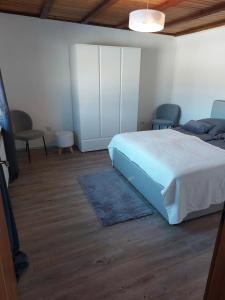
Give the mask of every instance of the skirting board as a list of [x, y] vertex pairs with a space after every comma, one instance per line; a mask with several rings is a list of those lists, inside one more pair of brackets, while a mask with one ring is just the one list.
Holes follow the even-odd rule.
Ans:
[[99, 150], [107, 149], [110, 142], [112, 138], [113, 137], [108, 137], [106, 138], [102, 138], [86, 140], [82, 140], [77, 143], [77, 146], [81, 152], [85, 152]]

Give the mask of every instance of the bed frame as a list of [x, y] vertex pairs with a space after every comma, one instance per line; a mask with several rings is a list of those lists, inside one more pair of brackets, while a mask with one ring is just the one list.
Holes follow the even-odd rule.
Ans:
[[[150, 202], [168, 222], [168, 215], [164, 203], [164, 199], [161, 192], [163, 188], [160, 184], [156, 182], [145, 172], [136, 164], [133, 162], [121, 152], [115, 148], [113, 151], [113, 166]], [[189, 220], [220, 211], [222, 211], [224, 203], [217, 205], [213, 205], [206, 209], [188, 214], [186, 218], [183, 221]], [[221, 100], [216, 100], [213, 104], [211, 115], [212, 118], [216, 118], [225, 119], [225, 101]]]
[[[168, 215], [164, 205], [164, 199], [161, 193], [163, 187], [155, 181], [137, 165], [133, 162], [117, 149], [114, 149], [113, 154], [113, 167], [119, 171], [143, 196], [151, 203], [168, 222]], [[207, 209], [191, 213], [183, 220], [189, 220], [220, 211], [223, 209], [223, 203], [218, 205], [213, 205]]]

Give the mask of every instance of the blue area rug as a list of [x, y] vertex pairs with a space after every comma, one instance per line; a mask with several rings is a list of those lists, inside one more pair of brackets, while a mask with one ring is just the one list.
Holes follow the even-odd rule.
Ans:
[[98, 218], [101, 222], [103, 226], [110, 226], [122, 222], [147, 216], [152, 214], [152, 211], [150, 207], [145, 201], [146, 201], [140, 193], [123, 177], [119, 173], [113, 169], [105, 171], [99, 173], [91, 174], [79, 177], [79, 182], [85, 193], [89, 201], [92, 205], [95, 211]]

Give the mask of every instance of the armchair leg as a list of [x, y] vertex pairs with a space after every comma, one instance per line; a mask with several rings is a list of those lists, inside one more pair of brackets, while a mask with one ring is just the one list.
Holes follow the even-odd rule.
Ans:
[[31, 161], [30, 150], [29, 145], [29, 141], [26, 141], [26, 150], [28, 154], [28, 160], [30, 164]]
[[47, 149], [44, 136], [42, 136], [44, 146], [46, 158], [47, 158], [48, 152], [47, 154]]

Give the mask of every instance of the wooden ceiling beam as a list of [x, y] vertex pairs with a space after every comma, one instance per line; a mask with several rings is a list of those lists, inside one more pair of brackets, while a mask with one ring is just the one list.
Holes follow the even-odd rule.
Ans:
[[92, 10], [85, 15], [80, 21], [80, 23], [88, 24], [90, 19], [96, 16], [109, 7], [117, 3], [120, 0], [104, 0]]
[[166, 23], [166, 28], [173, 26], [175, 26], [181, 23], [194, 21], [194, 20], [212, 15], [220, 12], [225, 11], [225, 1], [221, 3], [199, 11], [195, 13], [193, 13], [185, 17], [182, 17]]
[[41, 8], [40, 14], [40, 18], [44, 19], [47, 18], [48, 18], [49, 13], [54, 1], [55, 0], [44, 0]]
[[193, 28], [184, 30], [176, 33], [173, 35], [178, 36], [179, 36], [193, 33], [205, 30], [214, 28], [216, 27], [225, 26], [225, 19], [215, 22], [210, 23], [203, 25], [198, 26]]
[[[165, 2], [159, 5], [150, 7], [149, 5], [149, 9], [150, 8], [158, 10], [165, 10], [171, 7], [178, 5], [186, 0], [166, 0]], [[116, 28], [118, 28], [122, 29], [128, 27], [129, 19], [128, 17], [127, 19], [123, 21], [116, 26]]]
[[185, 1], [186, 0], [168, 0], [163, 3], [159, 5], [155, 6], [154, 10], [155, 9], [165, 10], [171, 7], [177, 6], [178, 5]]
[[32, 17], [39, 17], [39, 15], [34, 13], [29, 13], [25, 11], [17, 11], [4, 9], [0, 9], [0, 13], [4, 13], [9, 14], [18, 15]]

